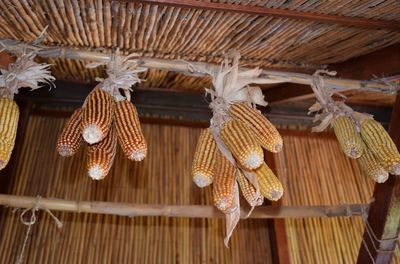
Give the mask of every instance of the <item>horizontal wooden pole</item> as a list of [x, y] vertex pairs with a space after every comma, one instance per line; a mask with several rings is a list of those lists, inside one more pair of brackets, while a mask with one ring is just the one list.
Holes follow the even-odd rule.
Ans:
[[[111, 56], [111, 52], [105, 53], [80, 49], [64, 47], [56, 47], [40, 45], [34, 45], [16, 40], [4, 39], [0, 39], [0, 41], [5, 47], [8, 52], [15, 52], [16, 48], [24, 47], [34, 49], [40, 57], [54, 57], [104, 62], [110, 61]], [[221, 66], [216, 64], [201, 62], [190, 62], [179, 60], [174, 60], [151, 58], [139, 57], [137, 60], [138, 64], [143, 67], [159, 69], [169, 71], [179, 72], [184, 74], [196, 76], [206, 76], [210, 69]], [[364, 89], [387, 92], [391, 91], [391, 87], [385, 84], [377, 82], [326, 77], [324, 81], [326, 87], [332, 89], [339, 91], [347, 90]], [[290, 72], [263, 70], [260, 78], [267, 79], [276, 83], [294, 83], [310, 85], [314, 77], [309, 74]], [[240, 70], [250, 70], [244, 67]]]
[[305, 20], [344, 25], [355, 27], [371, 28], [378, 29], [384, 28], [396, 30], [400, 30], [400, 23], [397, 21], [389, 21], [373, 19], [335, 15], [323, 14], [308, 12], [285, 9], [274, 8], [270, 8], [258, 6], [245, 5], [225, 3], [220, 3], [192, 0], [121, 0], [121, 2], [135, 2], [147, 4], [154, 4], [164, 6], [174, 6], [186, 8], [197, 9], [210, 10], [226, 12], [242, 13], [263, 16], [269, 16]]
[[[113, 215], [126, 216], [156, 216], [177, 217], [200, 218], [220, 218], [225, 216], [213, 206], [197, 205], [170, 205], [148, 204], [139, 204], [111, 202], [87, 201], [78, 201], [48, 198], [42, 198], [4, 194], [0, 194], [0, 205], [16, 208], [29, 208], [48, 209], [52, 211], [63, 211], [81, 213], [89, 213]], [[358, 204], [352, 204], [350, 205], [324, 206], [261, 206], [256, 208], [250, 216], [250, 218], [266, 219], [269, 218], [298, 218], [321, 217], [330, 217], [360, 215], [367, 210], [368, 205]], [[246, 215], [247, 212], [242, 211], [242, 216]]]

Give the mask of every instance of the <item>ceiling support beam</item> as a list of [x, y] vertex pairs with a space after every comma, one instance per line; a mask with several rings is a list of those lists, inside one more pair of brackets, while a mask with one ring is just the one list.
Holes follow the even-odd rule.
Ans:
[[[12, 53], [21, 48], [30, 48], [34, 50], [38, 56], [45, 57], [50, 57], [87, 60], [99, 62], [107, 62], [111, 59], [112, 55], [111, 51], [107, 53], [92, 51], [85, 49], [80, 49], [69, 47], [56, 47], [41, 45], [34, 45], [16, 40], [6, 39], [0, 39], [0, 41], [7, 51]], [[211, 63], [201, 62], [188, 62], [180, 60], [173, 60], [144, 57], [138, 57], [136, 60], [139, 66], [169, 71], [179, 72], [186, 75], [199, 76], [209, 76], [208, 72], [219, 69], [220, 65]], [[379, 83], [360, 80], [342, 79], [330, 77], [325, 77], [324, 80], [326, 87], [339, 91], [361, 89], [371, 89], [380, 91], [384, 91], [389, 89], [388, 85]], [[266, 80], [270, 83], [293, 83], [309, 85], [313, 82], [313, 75], [294, 72], [273, 71], [263, 69], [259, 77]], [[250, 68], [240, 67], [241, 71], [250, 70]]]
[[[140, 116], [143, 117], [166, 118], [183, 121], [193, 121], [208, 124], [211, 117], [212, 113], [208, 106], [210, 99], [205, 97], [203, 93], [181, 92], [171, 91], [164, 89], [135, 88], [132, 94], [132, 100], [137, 108]], [[95, 86], [95, 84], [86, 84], [56, 81], [57, 88], [49, 91], [47, 87], [33, 91], [23, 90], [14, 98], [18, 101], [28, 101], [33, 103], [36, 108], [57, 109], [61, 107], [80, 107], [88, 94]], [[314, 117], [307, 115], [309, 103], [299, 102], [298, 103], [282, 104], [269, 107], [260, 107], [261, 112], [268, 117], [274, 123], [278, 125], [295, 125], [310, 126]], [[385, 125], [389, 124], [390, 108], [375, 107], [371, 106], [351, 105], [356, 111], [367, 112], [374, 115], [377, 120]]]
[[357, 27], [377, 29], [383, 29], [400, 30], [400, 23], [396, 21], [390, 21], [343, 16], [336, 15], [322, 14], [307, 12], [286, 9], [270, 8], [258, 6], [244, 5], [224, 3], [209, 2], [192, 0], [121, 0], [121, 2], [134, 2], [146, 4], [152, 4], [164, 6], [173, 6], [185, 8], [218, 11], [225, 12], [241, 13], [262, 16], [269, 16], [294, 19], [320, 22], [332, 24], [336, 24]]
[[[330, 65], [328, 69], [337, 70], [337, 77], [364, 80], [370, 80], [376, 78], [386, 77], [400, 74], [400, 44], [396, 44], [381, 50], [357, 57], [344, 62]], [[306, 100], [314, 97], [311, 87], [308, 85], [284, 83], [276, 86], [269, 89], [265, 90], [266, 99], [272, 104], [284, 103], [290, 101], [292, 102]]]
[[[362, 242], [357, 262], [358, 264], [371, 263], [371, 258], [374, 260], [373, 263], [382, 264], [390, 264], [393, 257], [395, 248], [399, 238], [400, 226], [400, 177], [398, 176], [390, 175], [389, 179], [384, 183], [380, 184], [375, 184], [373, 199], [369, 212], [367, 222], [371, 229], [372, 235], [368, 233], [368, 229], [365, 230], [363, 238], [366, 244], [365, 246]], [[389, 128], [389, 133], [399, 150], [400, 148], [400, 94], [398, 94], [393, 111]], [[370, 236], [375, 236], [378, 241], [373, 240]]]

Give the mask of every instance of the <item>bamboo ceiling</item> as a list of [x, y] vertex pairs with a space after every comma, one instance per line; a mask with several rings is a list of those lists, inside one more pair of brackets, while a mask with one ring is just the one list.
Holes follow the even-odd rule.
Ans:
[[[43, 43], [50, 45], [56, 45], [95, 49], [119, 48], [125, 51], [138, 53], [145, 56], [169, 59], [219, 62], [224, 52], [234, 48], [241, 53], [243, 65], [311, 72], [325, 65], [342, 61], [381, 49], [392, 44], [400, 42], [400, 32], [392, 29], [376, 29], [347, 26], [302, 20], [213, 11], [201, 10], [104, 0], [63, 0], [59, 1], [43, 0], [5, 0], [0, 2], [0, 38], [9, 38], [27, 41], [35, 39], [47, 24], [49, 28]], [[353, 17], [400, 21], [400, 2], [396, 0], [382, 1], [369, 0], [357, 1], [338, 0], [332, 1], [319, 1], [299, 0], [293, 1], [275, 0], [273, 1], [229, 1], [230, 3], [255, 5], [276, 8]], [[203, 78], [187, 77], [175, 73], [152, 70], [144, 77], [148, 80], [143, 86], [148, 87], [191, 90], [201, 90], [209, 81]], [[50, 59], [56, 78], [78, 81], [92, 82], [94, 77], [103, 75], [102, 70], [85, 70], [83, 62], [58, 59]]]

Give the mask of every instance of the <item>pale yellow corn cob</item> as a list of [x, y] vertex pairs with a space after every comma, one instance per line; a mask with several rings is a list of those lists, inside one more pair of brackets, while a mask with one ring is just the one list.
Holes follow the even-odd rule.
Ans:
[[12, 153], [13, 148], [14, 148], [17, 131], [19, 116], [19, 109], [16, 103], [11, 99], [3, 97], [5, 98], [0, 98], [0, 170], [4, 168], [8, 163]]
[[389, 177], [389, 173], [382, 167], [377, 159], [369, 148], [365, 145], [364, 146], [364, 150], [362, 155], [358, 160], [360, 166], [365, 175], [367, 176], [378, 183], [382, 183], [386, 181]]
[[232, 208], [234, 196], [234, 192], [235, 172], [236, 169], [218, 150], [215, 155], [215, 172], [213, 180], [213, 193], [214, 205], [220, 210], [224, 212], [229, 212]]
[[111, 128], [107, 136], [100, 142], [89, 146], [88, 155], [88, 159], [87, 164], [88, 174], [92, 179], [97, 180], [103, 179], [109, 172], [111, 168], [116, 154], [117, 138], [116, 132], [114, 128]]
[[229, 111], [230, 115], [235, 119], [245, 122], [253, 131], [256, 138], [263, 148], [271, 152], [276, 153], [282, 150], [283, 144], [283, 140], [280, 134], [274, 125], [265, 117], [257, 110], [244, 103], [236, 103], [230, 106]]
[[283, 187], [281, 183], [270, 168], [268, 166], [265, 162], [255, 171], [261, 194], [266, 198], [269, 200], [273, 201], [277, 201], [278, 200], [282, 197], [283, 193]]
[[258, 168], [263, 162], [264, 157], [263, 154], [263, 150], [246, 124], [239, 120], [230, 120], [223, 125], [220, 135], [224, 142], [235, 158], [240, 166], [248, 170], [252, 170]]
[[204, 129], [201, 133], [198, 140], [193, 160], [192, 169], [192, 175], [194, 183], [199, 187], [205, 187], [209, 185], [213, 182], [213, 177], [215, 161], [215, 155], [217, 148], [216, 143], [209, 129]]
[[114, 112], [114, 102], [113, 98], [110, 94], [99, 88], [95, 88], [88, 96], [86, 99], [83, 112], [81, 125], [83, 138], [86, 142], [90, 144], [94, 144], [99, 142], [104, 139], [110, 129], [113, 118]]
[[353, 122], [349, 117], [345, 116], [340, 116], [333, 121], [333, 126], [335, 134], [341, 147], [343, 152], [350, 158], [358, 158], [362, 155], [363, 151], [363, 145], [362, 140]]
[[124, 153], [130, 160], [139, 161], [143, 160], [147, 154], [147, 145], [143, 134], [141, 128], [138, 115], [136, 108], [130, 101], [124, 100], [116, 103], [115, 112], [115, 126], [117, 130], [119, 143]]
[[66, 157], [74, 155], [80, 147], [82, 143], [81, 128], [81, 122], [83, 109], [78, 107], [74, 112], [69, 119], [65, 125], [59, 138], [57, 144], [57, 150], [60, 155]]
[[400, 155], [398, 150], [395, 144], [391, 138], [382, 125], [378, 122], [372, 119], [367, 119], [362, 123], [361, 130], [361, 135], [364, 141], [368, 147], [386, 171], [396, 175], [400, 175]]
[[257, 195], [256, 189], [243, 174], [240, 170], [237, 170], [236, 177], [237, 180], [243, 196], [249, 204], [251, 206], [258, 206], [262, 204], [263, 202], [263, 198], [261, 194], [260, 193]]

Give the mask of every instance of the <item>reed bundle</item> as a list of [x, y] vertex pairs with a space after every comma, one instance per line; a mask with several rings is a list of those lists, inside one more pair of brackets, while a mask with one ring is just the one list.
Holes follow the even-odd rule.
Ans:
[[[265, 220], [249, 219], [241, 222], [232, 238], [229, 250], [224, 249], [221, 240], [224, 234], [224, 224], [222, 219], [199, 219], [156, 217], [120, 217], [108, 215], [80, 214], [53, 211], [65, 226], [59, 232], [50, 217], [45, 213], [38, 213], [39, 218], [32, 231], [26, 253], [29, 263], [54, 263], [61, 259], [66, 263], [193, 263], [216, 262], [244, 263], [248, 260], [255, 264], [261, 259], [266, 263], [272, 263], [268, 224]], [[195, 187], [188, 175], [191, 168], [191, 161], [200, 131], [196, 128], [148, 125], [143, 125], [144, 134], [149, 144], [149, 157], [140, 163], [130, 163], [124, 156], [122, 150], [118, 148], [114, 166], [111, 170], [110, 176], [99, 182], [93, 182], [87, 177], [80, 177], [86, 170], [84, 164], [86, 157], [84, 147], [69, 159], [60, 158], [54, 150], [58, 135], [61, 131], [66, 119], [31, 116], [24, 139], [12, 182], [7, 193], [78, 200], [149, 204], [200, 205], [212, 205], [211, 191]], [[21, 224], [18, 214], [13, 214], [11, 209], [6, 209], [4, 220], [1, 224], [0, 263], [10, 263], [15, 262], [27, 228]], [[237, 252], [248, 249], [248, 254]]]

